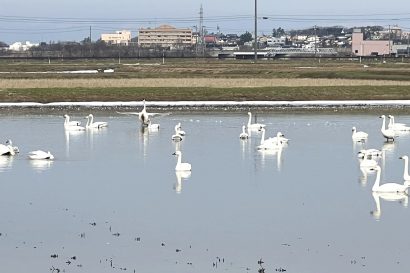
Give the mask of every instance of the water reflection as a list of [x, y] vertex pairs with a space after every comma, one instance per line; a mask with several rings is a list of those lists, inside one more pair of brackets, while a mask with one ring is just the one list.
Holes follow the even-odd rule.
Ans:
[[83, 130], [84, 131], [76, 130], [78, 131], [72, 130], [65, 130], [65, 140], [66, 152], [66, 156], [69, 157], [70, 153], [70, 141], [77, 139], [79, 139], [83, 134], [84, 136], [85, 131]]
[[354, 141], [352, 142], [353, 144], [353, 152], [357, 154], [359, 151], [365, 149], [365, 141]]
[[186, 180], [191, 177], [191, 171], [175, 171], [176, 175], [177, 181], [174, 188], [176, 192], [176, 193], [180, 194], [182, 190], [182, 181], [183, 179]]
[[158, 135], [159, 131], [159, 128], [150, 128], [146, 126], [141, 126], [139, 130], [139, 135], [138, 133], [139, 140], [139, 144], [143, 146], [139, 149], [143, 151], [143, 158], [146, 159], [147, 157], [147, 150], [149, 143], [149, 139], [151, 136], [155, 136]]
[[287, 146], [287, 144], [283, 144], [274, 149], [268, 149], [262, 150], [258, 149], [258, 151], [261, 156], [261, 166], [264, 167], [265, 167], [267, 161], [268, 161], [271, 159], [276, 157], [277, 166], [277, 170], [280, 171], [281, 171], [281, 169], [283, 161], [282, 155], [283, 151]]
[[384, 143], [381, 149], [382, 151], [382, 157], [381, 155], [382, 160], [382, 164], [383, 168], [385, 168], [386, 160], [386, 158], [395, 158], [395, 151], [396, 147], [395, 142], [384, 142]]
[[40, 172], [45, 171], [49, 169], [50, 169], [53, 164], [53, 162], [52, 160], [48, 160], [44, 159], [45, 160], [40, 159], [38, 160], [29, 160], [31, 166], [33, 170]]
[[181, 151], [181, 145], [182, 145], [180, 141], [177, 142], [173, 141], [173, 143], [175, 147], [175, 152], [180, 151]]
[[376, 209], [373, 211], [371, 211], [372, 216], [377, 220], [380, 220], [381, 216], [381, 211], [380, 198], [385, 201], [399, 202], [400, 203], [405, 207], [409, 206], [408, 205], [408, 195], [404, 193], [381, 193], [373, 192], [372, 195], [374, 199], [376, 205]]
[[104, 127], [100, 128], [87, 128], [86, 132], [87, 136], [88, 144], [93, 151], [94, 148], [94, 139], [100, 137], [98, 136], [106, 135], [107, 133], [108, 128], [107, 127]]
[[374, 174], [375, 172], [375, 170], [370, 167], [360, 167], [361, 174], [362, 174], [359, 179], [360, 184], [364, 187], [365, 185], [366, 187], [367, 183], [368, 174]]
[[12, 167], [13, 162], [14, 158], [13, 156], [0, 156], [0, 172], [4, 172], [11, 169]]

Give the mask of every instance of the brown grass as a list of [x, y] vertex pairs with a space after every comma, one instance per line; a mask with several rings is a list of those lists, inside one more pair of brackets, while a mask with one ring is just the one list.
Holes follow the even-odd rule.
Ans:
[[155, 79], [151, 78], [135, 79], [0, 79], [0, 89], [51, 88], [87, 88], [140, 87], [169, 87], [173, 88], [184, 87], [199, 87], [222, 88], [241, 88], [264, 87], [299, 87], [304, 86], [308, 87], [321, 86], [410, 86], [410, 81], [365, 80], [341, 79], [310, 79], [306, 78], [300, 79], [276, 78], [270, 79], [257, 79], [253, 78], [247, 79], [226, 79], [204, 78], [179, 78]]

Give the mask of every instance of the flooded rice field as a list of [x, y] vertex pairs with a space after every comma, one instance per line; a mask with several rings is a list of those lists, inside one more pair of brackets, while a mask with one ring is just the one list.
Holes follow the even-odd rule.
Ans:
[[[159, 130], [142, 128], [137, 118], [106, 111], [94, 112], [94, 121], [108, 121], [108, 128], [79, 131], [65, 131], [63, 125], [65, 113], [85, 124], [85, 116], [90, 112], [27, 113], [17, 111], [0, 113], [1, 142], [11, 139], [20, 152], [15, 156], [0, 156], [0, 252], [2, 272], [199, 272], [278, 272], [282, 271], [303, 273], [316, 272], [404, 272], [410, 267], [410, 240], [408, 233], [410, 222], [407, 195], [385, 196], [371, 192], [377, 172], [360, 169], [357, 154], [363, 148], [374, 148], [384, 151], [378, 160], [381, 170], [381, 183], [390, 182], [403, 183], [404, 161], [398, 157], [410, 154], [410, 133], [400, 133], [394, 142], [386, 143], [380, 131], [381, 125], [380, 113], [372, 113], [258, 112], [258, 122], [266, 124], [266, 137], [274, 137], [279, 130], [290, 141], [276, 149], [261, 151], [257, 149], [261, 138], [261, 131], [251, 131], [248, 140], [238, 139], [243, 127], [249, 121], [246, 112], [176, 112], [152, 119], [161, 126]], [[41, 149], [52, 152], [55, 160], [28, 160], [28, 152]], [[192, 172], [176, 172], [177, 157], [172, 154], [179, 150], [182, 154], [182, 161], [192, 164]], [[352, 126], [369, 134], [366, 142], [352, 142]], [[186, 134], [180, 142], [171, 141], [175, 126], [179, 121]], [[396, 112], [396, 122], [410, 123], [410, 115]]]

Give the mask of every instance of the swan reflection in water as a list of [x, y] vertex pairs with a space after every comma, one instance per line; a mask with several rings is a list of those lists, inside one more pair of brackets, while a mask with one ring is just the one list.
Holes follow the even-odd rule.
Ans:
[[147, 150], [149, 143], [149, 141], [150, 137], [155, 136], [159, 134], [159, 128], [151, 128], [148, 126], [141, 126], [139, 130], [138, 138], [139, 137], [140, 150], [142, 150], [144, 159], [148, 158], [147, 157]]
[[385, 193], [373, 192], [372, 195], [374, 199], [376, 205], [376, 209], [373, 211], [371, 211], [371, 215], [377, 220], [380, 220], [381, 215], [381, 211], [380, 198], [385, 201], [396, 202], [402, 203], [401, 204], [405, 207], [409, 206], [408, 205], [408, 195], [405, 193]]
[[396, 145], [395, 142], [384, 142], [382, 148], [381, 147], [382, 155], [381, 157], [382, 161], [382, 167], [385, 168], [386, 158], [393, 159], [397, 158], [396, 157], [395, 152]]
[[238, 139], [239, 143], [240, 143], [241, 151], [242, 160], [244, 160], [246, 159], [246, 155], [250, 155], [252, 150], [253, 150], [253, 146], [250, 144], [252, 144], [251, 131], [249, 130], [247, 131], [249, 136], [247, 139]]
[[360, 170], [362, 174], [359, 179], [360, 184], [364, 187], [365, 185], [366, 187], [367, 183], [368, 174], [374, 174], [376, 172], [373, 168], [369, 167], [360, 167]]
[[365, 148], [366, 146], [366, 142], [364, 141], [354, 141], [352, 142], [353, 144], [353, 152], [356, 154], [362, 150], [367, 148]]
[[176, 175], [177, 181], [174, 187], [176, 193], [180, 194], [182, 190], [182, 182], [183, 178], [185, 180], [191, 177], [191, 171], [175, 171]]
[[76, 139], [78, 139], [83, 135], [85, 134], [85, 130], [72, 130], [74, 131], [69, 130], [65, 130], [65, 140], [66, 152], [66, 156], [69, 157], [70, 153], [70, 141], [72, 141]]
[[276, 149], [272, 149], [262, 150], [258, 149], [259, 154], [260, 152], [261, 158], [261, 163], [262, 167], [264, 167], [266, 163], [266, 162], [270, 160], [270, 158], [276, 157], [277, 166], [277, 170], [280, 171], [282, 166], [283, 160], [282, 154], [284, 149], [289, 145], [285, 143], [277, 147]]
[[49, 169], [50, 169], [53, 164], [53, 161], [51, 160], [44, 160], [40, 159], [38, 160], [31, 160], [29, 161], [31, 166], [33, 170], [40, 172], [45, 171]]
[[14, 157], [12, 156], [0, 156], [0, 172], [4, 172], [11, 169], [13, 164]]

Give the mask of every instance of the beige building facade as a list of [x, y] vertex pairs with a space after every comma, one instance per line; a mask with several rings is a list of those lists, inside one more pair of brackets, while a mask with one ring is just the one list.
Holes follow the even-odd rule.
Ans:
[[175, 48], [179, 48], [188, 47], [192, 46], [195, 42], [193, 36], [192, 29], [186, 28], [176, 28], [172, 26], [168, 25], [162, 25], [157, 28], [140, 28], [138, 36], [138, 45], [142, 47], [152, 47]]
[[107, 34], [101, 34], [101, 40], [109, 44], [116, 44], [127, 45], [130, 43], [131, 39], [131, 32], [127, 30], [123, 30], [121, 31], [116, 31], [115, 33]]

